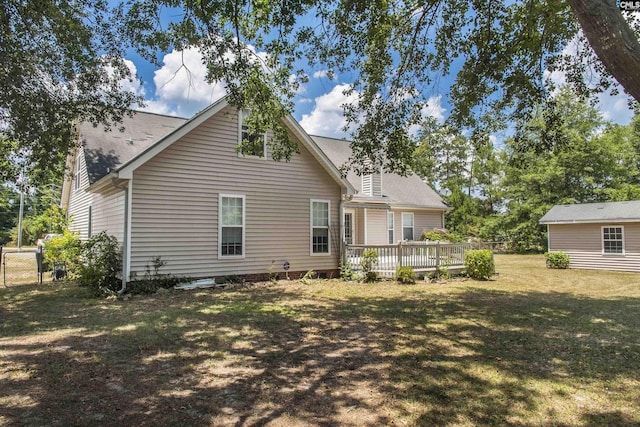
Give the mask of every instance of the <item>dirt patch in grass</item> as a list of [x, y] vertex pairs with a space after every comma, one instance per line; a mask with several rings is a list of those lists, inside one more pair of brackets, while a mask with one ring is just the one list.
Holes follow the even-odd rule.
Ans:
[[[177, 291], [125, 301], [95, 300], [75, 285], [63, 284], [3, 290], [0, 294], [0, 425], [163, 425], [298, 426], [370, 425], [638, 425], [640, 393], [640, 285], [636, 290], [622, 284], [634, 276], [602, 273], [613, 291], [596, 290], [580, 272], [558, 282], [557, 272], [545, 270], [543, 257], [498, 258], [499, 279], [487, 282], [464, 281], [406, 286], [387, 283], [368, 285], [318, 280], [307, 286], [293, 281], [228, 290]], [[526, 282], [520, 272], [527, 270], [530, 282]]]

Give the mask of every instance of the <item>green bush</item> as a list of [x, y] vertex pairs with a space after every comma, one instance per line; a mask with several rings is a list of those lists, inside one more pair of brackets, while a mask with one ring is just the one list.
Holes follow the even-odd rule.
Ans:
[[368, 249], [370, 250], [366, 250], [362, 253], [362, 257], [360, 263], [363, 272], [363, 276], [364, 281], [368, 283], [375, 282], [378, 278], [377, 272], [373, 271], [374, 267], [378, 264], [378, 255], [377, 251], [373, 249]]
[[434, 228], [429, 230], [423, 230], [422, 234], [420, 239], [424, 241], [428, 240], [431, 241], [441, 241], [445, 242], [458, 243], [464, 241], [463, 237], [453, 232], [450, 232], [445, 229], [438, 228]]
[[345, 262], [347, 263], [341, 263], [340, 266], [340, 278], [346, 281], [352, 281], [357, 279], [357, 274], [352, 268], [350, 262]]
[[493, 253], [489, 250], [471, 250], [466, 253], [464, 261], [467, 275], [471, 278], [481, 280], [487, 280], [495, 274], [495, 267]]
[[69, 278], [75, 278], [78, 274], [80, 266], [80, 256], [83, 246], [78, 235], [66, 229], [62, 236], [55, 237], [46, 243], [44, 250], [44, 259], [46, 264], [50, 267], [57, 263], [64, 263]]
[[404, 284], [416, 284], [416, 274], [413, 268], [409, 266], [405, 266], [403, 267], [398, 267], [396, 270], [396, 282]]
[[570, 262], [570, 256], [564, 252], [559, 251], [557, 252], [549, 252], [545, 253], [546, 263], [547, 268], [554, 269], [568, 269]]
[[127, 285], [126, 292], [133, 294], [151, 294], [155, 293], [160, 289], [170, 289], [181, 283], [190, 280], [185, 278], [174, 276], [170, 274], [166, 274], [160, 273], [160, 269], [168, 263], [162, 260], [160, 256], [151, 257], [151, 267], [148, 263], [145, 268], [145, 275], [140, 279], [136, 278], [132, 273], [131, 281]]
[[121, 289], [122, 282], [121, 278], [122, 272], [122, 251], [116, 238], [108, 235], [103, 231], [85, 242], [82, 248], [80, 257], [82, 264], [80, 265], [78, 277], [79, 284], [93, 288], [97, 294], [108, 295], [112, 295]]

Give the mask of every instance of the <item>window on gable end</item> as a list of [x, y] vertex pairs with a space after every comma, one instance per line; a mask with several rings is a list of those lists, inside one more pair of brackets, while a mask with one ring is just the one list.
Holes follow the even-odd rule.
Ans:
[[239, 142], [245, 142], [247, 149], [241, 155], [251, 157], [266, 158], [266, 133], [250, 133], [249, 127], [246, 123], [251, 111], [243, 108], [240, 115], [239, 137]]

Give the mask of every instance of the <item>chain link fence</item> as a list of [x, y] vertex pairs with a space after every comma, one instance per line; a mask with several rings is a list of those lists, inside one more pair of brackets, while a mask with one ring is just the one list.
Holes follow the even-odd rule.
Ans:
[[[36, 249], [23, 249], [19, 251], [15, 248], [4, 248], [0, 247], [0, 278], [5, 288], [14, 286], [30, 284], [35, 284], [52, 280], [52, 274], [44, 272], [41, 276], [38, 269], [38, 256], [40, 255]], [[47, 270], [46, 265], [44, 270]]]

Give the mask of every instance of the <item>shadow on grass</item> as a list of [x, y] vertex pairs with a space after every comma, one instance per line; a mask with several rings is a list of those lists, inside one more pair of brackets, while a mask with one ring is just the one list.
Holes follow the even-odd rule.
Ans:
[[640, 359], [640, 299], [598, 300], [557, 293], [512, 293], [470, 288], [461, 293], [444, 294], [416, 293], [390, 298], [355, 297], [336, 299], [310, 295], [300, 288], [268, 287], [246, 291], [177, 293], [122, 302], [108, 302], [76, 297], [78, 289], [60, 287], [57, 292], [12, 293], [3, 295], [3, 336], [0, 340], [0, 424], [43, 425], [131, 424], [232, 425], [389, 425], [399, 420], [416, 425], [531, 425], [542, 424], [569, 425], [554, 407], [573, 402], [576, 389], [596, 394], [602, 385], [636, 384], [598, 397], [616, 399], [609, 408], [589, 407], [568, 416], [580, 418], [579, 425], [639, 425], [638, 409], [630, 410], [637, 403]]

